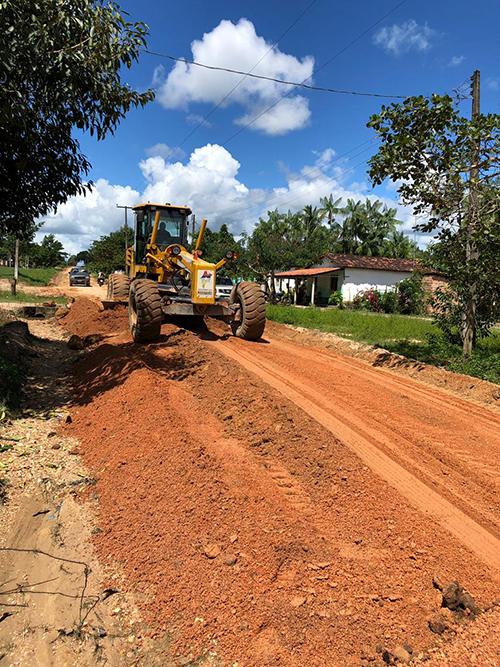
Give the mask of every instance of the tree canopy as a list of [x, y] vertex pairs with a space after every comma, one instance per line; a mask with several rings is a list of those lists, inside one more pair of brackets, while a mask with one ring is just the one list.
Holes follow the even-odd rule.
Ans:
[[0, 3], [0, 20], [3, 35], [0, 45], [0, 186], [2, 205], [0, 212], [0, 232], [25, 233], [34, 221], [67, 200], [69, 196], [83, 193], [91, 184], [82, 180], [91, 166], [80, 150], [77, 131], [88, 132], [100, 139], [113, 132], [130, 108], [145, 104], [154, 97], [152, 91], [136, 92], [122, 82], [120, 71], [123, 66], [130, 68], [145, 43], [148, 28], [142, 23], [126, 21], [116, 2], [92, 0], [5, 0]]
[[389, 208], [378, 200], [357, 201], [349, 199], [343, 207], [340, 199], [334, 200], [331, 195], [321, 199], [321, 207], [305, 206], [302, 211], [295, 213], [281, 213], [276, 210], [268, 212], [267, 218], [261, 218], [251, 234], [245, 240], [247, 262], [256, 275], [262, 278], [271, 275], [276, 271], [293, 268], [308, 267], [319, 262], [322, 256], [328, 252], [393, 257], [415, 257], [419, 248], [402, 232], [396, 232], [400, 222], [396, 217], [396, 209]]
[[125, 267], [125, 248], [126, 234], [131, 232], [126, 230], [124, 225], [118, 230], [114, 231], [107, 235], [103, 235], [99, 239], [94, 241], [86, 252], [87, 264], [91, 270], [97, 272], [101, 271], [107, 275], [116, 270], [123, 270]]
[[[29, 233], [20, 239], [19, 250], [20, 265], [38, 268], [61, 266], [65, 262], [67, 255], [64, 251], [63, 245], [53, 234], [45, 235], [40, 243], [35, 243], [34, 238], [38, 227], [33, 227]], [[14, 259], [16, 236], [13, 234], [0, 235], [0, 259], [6, 260], [12, 263]]]
[[423, 231], [436, 233], [438, 242], [433, 253], [450, 277], [450, 291], [442, 304], [457, 325], [463, 341], [465, 354], [469, 354], [477, 333], [486, 333], [498, 315], [498, 294], [500, 290], [500, 278], [498, 270], [498, 225], [500, 202], [499, 174], [500, 160], [500, 114], [477, 114], [471, 119], [464, 118], [450, 96], [434, 95], [430, 98], [412, 97], [400, 103], [382, 107], [381, 111], [371, 117], [368, 125], [376, 131], [381, 141], [378, 153], [370, 159], [370, 176], [374, 184], [381, 184], [387, 177], [399, 183], [398, 190], [404, 202], [425, 219], [415, 227]]

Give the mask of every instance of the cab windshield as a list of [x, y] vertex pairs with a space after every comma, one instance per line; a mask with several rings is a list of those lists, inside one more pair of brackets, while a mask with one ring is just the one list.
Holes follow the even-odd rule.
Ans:
[[[160, 211], [160, 218], [157, 235], [156, 243], [159, 247], [163, 248], [175, 243], [182, 243], [183, 231], [183, 226], [185, 223], [185, 214], [179, 210], [171, 209], [166, 209]], [[150, 212], [149, 228], [152, 232], [154, 224], [155, 212]]]

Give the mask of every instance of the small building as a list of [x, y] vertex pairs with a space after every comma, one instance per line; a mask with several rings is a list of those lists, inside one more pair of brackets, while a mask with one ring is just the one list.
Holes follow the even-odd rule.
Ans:
[[415, 260], [327, 253], [319, 265], [310, 268], [276, 272], [276, 287], [279, 291], [294, 290], [295, 302], [300, 305], [327, 305], [331, 293], [341, 291], [344, 302], [351, 302], [358, 293], [372, 288], [382, 292], [393, 290], [399, 282], [410, 276], [414, 271], [419, 270], [424, 274], [424, 281], [429, 282], [430, 277], [434, 290], [437, 285], [445, 284], [446, 280], [439, 272], [427, 269]]

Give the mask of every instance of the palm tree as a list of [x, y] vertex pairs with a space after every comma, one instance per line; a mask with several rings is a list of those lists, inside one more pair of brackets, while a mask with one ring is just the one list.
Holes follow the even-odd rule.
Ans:
[[384, 246], [384, 255], [394, 258], [415, 258], [418, 251], [418, 245], [403, 232], [395, 230], [391, 234], [386, 240]]
[[328, 197], [324, 197], [320, 198], [321, 209], [320, 210], [321, 214], [327, 218], [329, 225], [331, 229], [335, 219], [336, 215], [342, 212], [342, 208], [339, 206], [342, 202], [342, 198], [338, 198], [334, 202], [332, 193]]
[[341, 226], [339, 238], [341, 248], [343, 253], [352, 254], [356, 254], [359, 244], [359, 239], [364, 235], [364, 231], [366, 215], [365, 206], [360, 200], [356, 201], [348, 198], [346, 206], [341, 210], [344, 217]]

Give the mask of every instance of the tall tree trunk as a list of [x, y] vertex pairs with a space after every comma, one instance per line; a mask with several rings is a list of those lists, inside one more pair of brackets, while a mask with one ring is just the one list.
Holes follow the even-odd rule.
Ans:
[[[467, 292], [464, 317], [463, 336], [463, 355], [467, 357], [471, 355], [475, 341], [477, 297], [477, 284], [475, 276], [476, 264], [479, 256], [475, 240], [475, 233], [478, 223], [478, 188], [479, 170], [478, 166], [480, 155], [480, 146], [476, 144], [472, 157], [473, 166], [470, 170], [469, 201], [469, 210], [466, 219], [466, 264], [470, 279]], [[480, 113], [480, 74], [477, 69], [472, 76], [472, 119], [477, 118]]]

